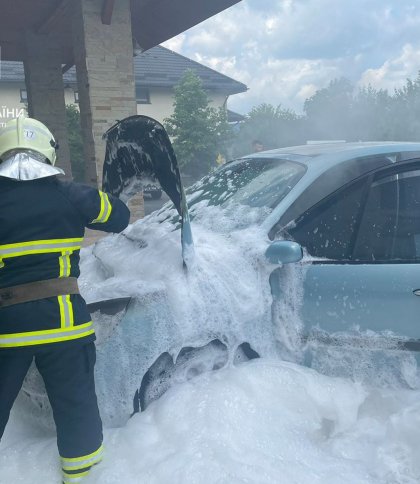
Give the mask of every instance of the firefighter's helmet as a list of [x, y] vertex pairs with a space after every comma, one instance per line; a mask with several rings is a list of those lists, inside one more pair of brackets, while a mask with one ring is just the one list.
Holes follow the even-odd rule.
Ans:
[[34, 119], [30, 118], [19, 117], [8, 121], [4, 127], [0, 129], [0, 160], [4, 160], [8, 153], [23, 151], [28, 151], [42, 156], [48, 164], [54, 166], [56, 161], [56, 151], [58, 146], [50, 130], [42, 123]]

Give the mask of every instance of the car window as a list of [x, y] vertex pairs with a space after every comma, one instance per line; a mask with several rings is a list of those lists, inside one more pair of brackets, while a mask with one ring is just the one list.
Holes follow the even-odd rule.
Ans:
[[[186, 190], [187, 200], [191, 220], [197, 220], [209, 213], [206, 208], [216, 206], [220, 207], [226, 219], [224, 224], [219, 227], [213, 225], [213, 230], [221, 229], [226, 230], [228, 219], [230, 224], [230, 229], [237, 228], [243, 228], [252, 224], [261, 223], [278, 203], [288, 194], [305, 173], [308, 168], [304, 164], [286, 159], [255, 158], [249, 159], [245, 158], [228, 163], [211, 174], [206, 176]], [[173, 204], [168, 203], [157, 214], [161, 222], [170, 221], [179, 229], [179, 215], [175, 212]]]
[[370, 188], [360, 226], [354, 251], [353, 258], [360, 261], [377, 261], [420, 260], [420, 170], [412, 170], [381, 177], [374, 180]]
[[365, 178], [338, 192], [310, 209], [297, 219], [295, 226], [288, 229], [287, 234], [304, 247], [311, 256], [336, 260], [350, 260], [352, 251], [352, 243], [359, 218], [362, 205], [363, 195], [367, 182]]
[[205, 178], [187, 190], [189, 208], [204, 200], [210, 205], [224, 205], [228, 201], [254, 207], [266, 207], [271, 208], [277, 204], [291, 189], [303, 175], [307, 168], [302, 164], [286, 160], [266, 159], [246, 159], [231, 163]]
[[230, 198], [230, 203], [238, 203], [252, 207], [261, 207], [274, 208], [285, 196], [302, 176], [306, 167], [287, 161], [277, 163], [270, 168], [265, 170], [242, 187], [237, 190]]

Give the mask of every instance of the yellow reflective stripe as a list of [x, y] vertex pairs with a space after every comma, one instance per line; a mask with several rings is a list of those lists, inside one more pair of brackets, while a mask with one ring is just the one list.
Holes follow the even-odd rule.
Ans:
[[64, 277], [65, 268], [64, 267], [64, 257], [63, 255], [59, 257], [59, 277]]
[[0, 245], [0, 259], [35, 254], [57, 252], [80, 250], [83, 238], [73, 238], [69, 239], [59, 239], [41, 240], [11, 244]]
[[109, 198], [107, 194], [99, 190], [100, 200], [100, 211], [98, 217], [91, 222], [91, 224], [96, 223], [106, 223], [108, 220], [111, 214], [112, 210], [112, 206], [109, 200]]
[[104, 446], [102, 444], [98, 450], [88, 455], [83, 456], [74, 458], [69, 458], [61, 457], [61, 461], [63, 470], [75, 470], [82, 469], [88, 466], [91, 466], [99, 462], [103, 457], [104, 450]]
[[84, 472], [72, 474], [68, 474], [64, 472], [63, 473], [63, 482], [67, 484], [68, 483], [77, 483], [82, 482], [82, 479], [89, 474], [90, 470], [89, 468], [89, 470]]
[[74, 324], [74, 315], [73, 306], [71, 302], [71, 297], [70, 295], [66, 295], [66, 300], [68, 305], [69, 317], [69, 321], [71, 326], [75, 325]]
[[60, 320], [61, 328], [68, 328], [74, 325], [74, 318], [73, 307], [70, 299], [70, 295], [62, 295], [58, 296], [58, 300], [60, 311]]
[[71, 264], [70, 255], [71, 255], [73, 251], [63, 251], [61, 256], [59, 258], [59, 277], [69, 277], [71, 273]]
[[0, 250], [4, 249], [15, 248], [19, 248], [29, 246], [36, 244], [64, 244], [68, 243], [71, 244], [77, 242], [82, 242], [83, 238], [66, 238], [64, 239], [45, 239], [33, 241], [7, 244], [0, 245]]
[[31, 332], [10, 334], [4, 334], [0, 335], [0, 348], [26, 346], [59, 342], [81, 338], [93, 334], [94, 330], [92, 327], [92, 320], [90, 322], [68, 328], [59, 328], [51, 330], [47, 330]]

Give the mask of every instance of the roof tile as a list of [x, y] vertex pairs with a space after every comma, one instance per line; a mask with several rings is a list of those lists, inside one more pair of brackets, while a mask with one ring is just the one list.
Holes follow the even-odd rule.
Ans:
[[[203, 87], [208, 90], [218, 90], [229, 95], [247, 91], [246, 85], [212, 69], [161, 46], [157, 46], [142, 53], [134, 58], [134, 67], [136, 84], [145, 87], [172, 87], [177, 84], [187, 69], [193, 69], [203, 82]], [[1, 61], [1, 71], [0, 82], [24, 82], [25, 77], [24, 74], [23, 64], [19, 62]], [[64, 74], [64, 82], [72, 85], [76, 85], [76, 72], [74, 67]]]

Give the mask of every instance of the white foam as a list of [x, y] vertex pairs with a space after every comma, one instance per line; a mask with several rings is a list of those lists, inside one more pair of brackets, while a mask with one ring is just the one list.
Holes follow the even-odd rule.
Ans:
[[[270, 360], [257, 360], [242, 365], [202, 375], [193, 380], [174, 387], [144, 412], [133, 417], [124, 428], [105, 431], [106, 459], [85, 482], [107, 484], [197, 484], [355, 484], [415, 484], [420, 480], [420, 452], [418, 432], [420, 421], [420, 392], [372, 388], [343, 379], [323, 376], [312, 370], [289, 363]], [[24, 482], [39, 484], [59, 482], [58, 458], [54, 438], [40, 438], [27, 428], [23, 430], [14, 415], [1, 447], [0, 466], [0, 484]]]

